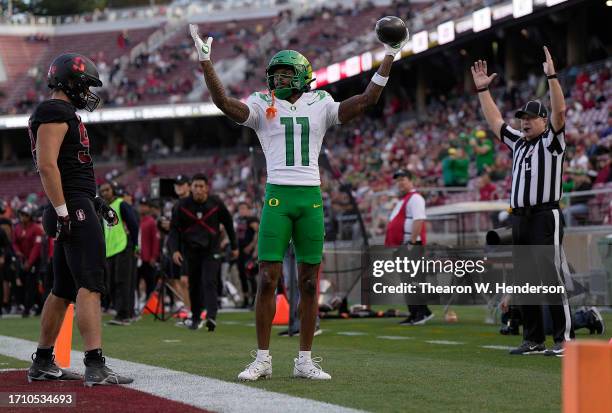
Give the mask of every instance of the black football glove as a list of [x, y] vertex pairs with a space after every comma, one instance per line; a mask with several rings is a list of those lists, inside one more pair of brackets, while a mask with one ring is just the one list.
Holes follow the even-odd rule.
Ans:
[[102, 198], [96, 197], [94, 200], [94, 205], [97, 213], [104, 219], [108, 226], [114, 226], [118, 224], [118, 217], [115, 211], [109, 206], [106, 203]]
[[70, 215], [65, 216], [57, 218], [57, 224], [56, 241], [67, 241], [70, 235], [71, 231], [71, 224]]

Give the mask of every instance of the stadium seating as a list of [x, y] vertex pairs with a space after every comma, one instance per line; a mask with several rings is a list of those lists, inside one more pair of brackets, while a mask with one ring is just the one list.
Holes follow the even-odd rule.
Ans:
[[[482, 5], [479, 1], [463, 1], [453, 0], [452, 4], [428, 3], [403, 4], [394, 2], [389, 6], [377, 6], [369, 2], [358, 3], [355, 8], [317, 6], [295, 16], [290, 12], [273, 17], [235, 20], [200, 24], [202, 34], [211, 34], [216, 38], [214, 55], [215, 63], [244, 56], [247, 60], [243, 75], [245, 81], [229, 88], [229, 93], [241, 98], [251, 91], [263, 88], [263, 69], [277, 48], [291, 48], [301, 51], [311, 62], [315, 69], [379, 47], [371, 29], [378, 18], [390, 14], [404, 17], [413, 31], [433, 27], [448, 18], [464, 16]], [[95, 34], [49, 37], [46, 41], [32, 42], [20, 37], [0, 38], [0, 57], [6, 62], [18, 46], [26, 56], [11, 65], [8, 70], [13, 75], [8, 81], [17, 81], [10, 89], [5, 87], [6, 98], [0, 98], [0, 113], [25, 112], [46, 96], [45, 76], [48, 62], [54, 56], [66, 50], [78, 51], [110, 67], [115, 59], [128, 53], [132, 47], [148, 37], [156, 28], [129, 30], [130, 44], [124, 49], [117, 47], [117, 37], [120, 32], [104, 32]], [[148, 55], [144, 56], [144, 64], [132, 64], [121, 76], [118, 86], [107, 84], [103, 97], [106, 105], [115, 106], [183, 101], [196, 84], [199, 72], [192, 49], [192, 41], [185, 29], [172, 36], [153, 53], [154, 61], [148, 63]], [[149, 9], [137, 9], [114, 12], [107, 11], [81, 16], [75, 16], [69, 20], [82, 22], [162, 16], [168, 11], [162, 5]], [[263, 47], [255, 43], [255, 39], [272, 32], [274, 41]], [[280, 38], [275, 34], [281, 21], [291, 29]], [[36, 66], [36, 73], [23, 77], [24, 70]], [[203, 100], [209, 100], [206, 90], [199, 97]], [[491, 6], [501, 0], [488, 1]]]
[[[11, 199], [15, 197], [24, 199], [30, 194], [34, 194], [38, 196], [44, 196], [44, 194], [39, 175], [31, 170], [27, 170], [23, 167], [16, 171], [13, 167], [13, 170], [0, 170], [0, 180], [2, 184], [0, 187], [0, 199]], [[109, 164], [96, 164], [95, 169], [97, 183], [101, 183], [107, 173], [117, 168], [119, 165], [115, 163]]]
[[[47, 96], [46, 78], [48, 66], [54, 57], [65, 52], [79, 51], [99, 64], [110, 65], [114, 60], [129, 52], [131, 48], [147, 38], [156, 28], [147, 28], [129, 31], [129, 43], [126, 43], [124, 48], [119, 47], [117, 39], [121, 32], [117, 31], [58, 36], [50, 37], [47, 42], [41, 41], [30, 41], [25, 38], [3, 36], [0, 40], [0, 53], [3, 62], [16, 62], [9, 64], [9, 79], [3, 88], [6, 97], [2, 104], [5, 112], [15, 112], [15, 107], [20, 108], [22, 112]], [[24, 62], [14, 58], [14, 52], [24, 58]], [[36, 71], [30, 75], [27, 75], [29, 69]], [[32, 96], [32, 91], [36, 92]], [[35, 98], [32, 102], [31, 98]]]

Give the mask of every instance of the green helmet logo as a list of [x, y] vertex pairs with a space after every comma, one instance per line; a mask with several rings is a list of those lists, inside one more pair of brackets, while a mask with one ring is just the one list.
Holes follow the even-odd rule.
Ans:
[[[295, 91], [302, 92], [306, 92], [310, 90], [310, 83], [314, 80], [312, 76], [312, 67], [308, 60], [299, 52], [291, 50], [283, 50], [274, 55], [270, 61], [266, 69], [266, 78], [269, 91], [274, 91], [276, 97], [280, 99], [287, 99]], [[279, 67], [290, 67], [294, 72], [288, 87], [277, 88], [275, 83], [274, 74], [274, 70]]]

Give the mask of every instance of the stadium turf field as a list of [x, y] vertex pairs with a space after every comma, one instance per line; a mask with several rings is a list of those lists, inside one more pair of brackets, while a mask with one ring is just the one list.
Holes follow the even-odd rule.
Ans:
[[[271, 346], [274, 371], [272, 380], [246, 384], [258, 388], [370, 411], [435, 412], [441, 411], [468, 412], [515, 411], [520, 400], [528, 400], [521, 411], [556, 412], [560, 410], [561, 358], [539, 356], [509, 356], [505, 348], [519, 344], [520, 336], [499, 336], [498, 327], [484, 324], [485, 310], [479, 307], [454, 307], [460, 320], [456, 325], [442, 322], [442, 309], [438, 307], [433, 309], [437, 317], [425, 326], [411, 327], [398, 326], [399, 318], [375, 319], [323, 320], [322, 324], [323, 334], [315, 338], [314, 354], [324, 357], [323, 367], [333, 375], [332, 382], [308, 382], [291, 378], [293, 358], [297, 353], [298, 338], [277, 337], [274, 328]], [[250, 360], [249, 351], [255, 348], [254, 313], [222, 313], [217, 332], [210, 334], [205, 329], [194, 332], [176, 327], [172, 321], [164, 323], [153, 321], [149, 315], [130, 327], [104, 326], [105, 353], [113, 357], [234, 382], [237, 375]], [[39, 319], [0, 318], [0, 334], [32, 340], [37, 340]], [[27, 363], [0, 355], [0, 369], [26, 367]], [[74, 334], [74, 348], [82, 350], [80, 336]], [[588, 338], [588, 331], [579, 331], [578, 338]], [[612, 315], [604, 314], [608, 325], [612, 325]], [[591, 336], [609, 339], [610, 332], [603, 336]], [[486, 349], [481, 346], [500, 346]]]

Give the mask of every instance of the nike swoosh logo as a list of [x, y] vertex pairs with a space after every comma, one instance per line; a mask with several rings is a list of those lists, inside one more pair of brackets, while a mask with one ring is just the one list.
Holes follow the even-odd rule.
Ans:
[[313, 204], [313, 208], [317, 208], [321, 207], [321, 204]]
[[53, 371], [55, 372], [41, 370], [41, 372], [47, 375], [49, 375], [58, 378], [62, 376], [63, 374], [61, 370]]

